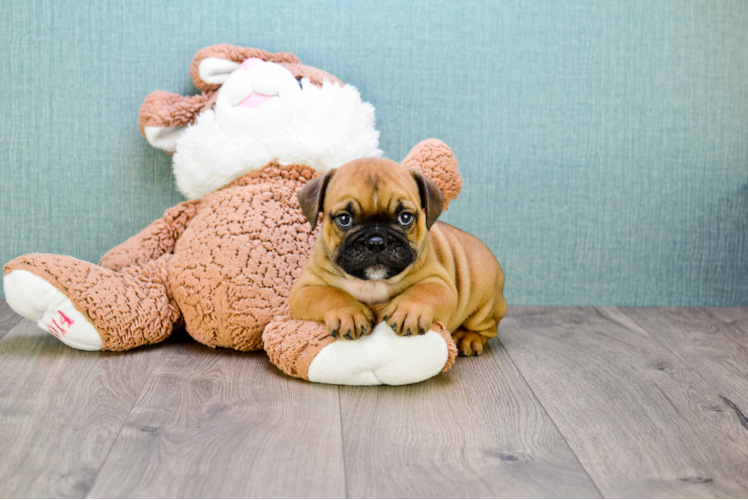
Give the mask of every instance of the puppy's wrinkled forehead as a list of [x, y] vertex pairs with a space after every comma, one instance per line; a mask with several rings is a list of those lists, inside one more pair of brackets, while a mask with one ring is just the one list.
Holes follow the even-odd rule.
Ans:
[[338, 169], [330, 183], [325, 201], [325, 212], [329, 212], [344, 209], [351, 206], [355, 212], [369, 216], [380, 215], [384, 216], [393, 214], [405, 203], [410, 208], [417, 208], [419, 201], [419, 194], [417, 186], [408, 170], [392, 160], [380, 158], [365, 158], [348, 163]]

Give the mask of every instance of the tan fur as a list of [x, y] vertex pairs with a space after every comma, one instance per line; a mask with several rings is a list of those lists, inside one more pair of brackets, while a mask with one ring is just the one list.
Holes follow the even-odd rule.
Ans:
[[[473, 236], [447, 224], [436, 222], [429, 232], [426, 225], [426, 212], [422, 209], [418, 186], [411, 172], [391, 160], [370, 158], [355, 161], [345, 165], [332, 174], [324, 194], [321, 231], [304, 272], [291, 291], [290, 300], [291, 313], [294, 318], [324, 323], [331, 335], [338, 337], [346, 334], [355, 339], [370, 332], [374, 316], [369, 308], [377, 303], [388, 302], [383, 312], [385, 319], [399, 336], [427, 332], [435, 321], [443, 322], [452, 333], [462, 355], [480, 354], [487, 339], [496, 336], [497, 327], [507, 308], [503, 294], [504, 276], [499, 263], [486, 246]], [[386, 280], [361, 280], [348, 275], [334, 263], [335, 253], [345, 234], [331, 219], [342, 208], [353, 206], [354, 219], [376, 215], [395, 219], [398, 203], [418, 215], [418, 220], [407, 231], [408, 240], [417, 251], [417, 259], [401, 274]]]

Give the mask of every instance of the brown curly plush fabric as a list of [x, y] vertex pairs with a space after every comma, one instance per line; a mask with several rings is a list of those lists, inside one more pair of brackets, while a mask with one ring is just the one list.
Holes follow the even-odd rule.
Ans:
[[[240, 350], [262, 350], [262, 331], [273, 317], [289, 313], [288, 298], [291, 287], [302, 271], [314, 242], [314, 236], [298, 205], [296, 193], [312, 173], [304, 167], [293, 166], [299, 176], [295, 182], [283, 179], [274, 183], [263, 183], [261, 176], [255, 179], [259, 184], [250, 183], [247, 179], [205, 197], [198, 212], [177, 243], [170, 265], [171, 290], [184, 315], [187, 331], [198, 341], [212, 347], [228, 347]], [[270, 169], [288, 172], [291, 168], [274, 165]]]
[[312, 361], [322, 349], [337, 340], [328, 334], [324, 325], [315, 322], [294, 320], [287, 316], [275, 319], [267, 325], [263, 334], [264, 348], [272, 363], [288, 375], [297, 378], [308, 380], [308, 370]]
[[166, 254], [173, 253], [176, 242], [180, 237], [190, 221], [196, 214], [200, 203], [197, 199], [181, 203], [165, 212], [163, 217], [155, 221], [142, 231], [106, 253], [99, 261], [99, 266], [116, 271], [135, 265], [142, 266]]

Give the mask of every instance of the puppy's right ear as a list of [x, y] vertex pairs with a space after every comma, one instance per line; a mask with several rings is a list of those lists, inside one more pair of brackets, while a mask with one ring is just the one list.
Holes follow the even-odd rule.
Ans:
[[317, 224], [319, 213], [323, 211], [325, 194], [331, 178], [335, 171], [334, 169], [327, 172], [324, 176], [315, 178], [307, 182], [305, 186], [298, 192], [297, 197], [302, 211], [314, 230]]
[[418, 170], [413, 167], [408, 169], [416, 183], [418, 188], [422, 207], [425, 211], [426, 217], [427, 231], [431, 228], [443, 211], [444, 201], [443, 194], [440, 188], [430, 179], [424, 175]]

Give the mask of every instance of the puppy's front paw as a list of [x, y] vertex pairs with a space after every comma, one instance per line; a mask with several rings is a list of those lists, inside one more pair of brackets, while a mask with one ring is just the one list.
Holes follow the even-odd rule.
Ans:
[[337, 339], [343, 339], [354, 340], [372, 331], [373, 327], [374, 317], [373, 313], [364, 305], [360, 303], [350, 305], [328, 312], [325, 318], [325, 322], [329, 335]]
[[399, 336], [423, 335], [432, 328], [434, 313], [431, 306], [405, 300], [398, 300], [396, 299], [387, 306], [383, 312], [383, 319], [394, 331]]

